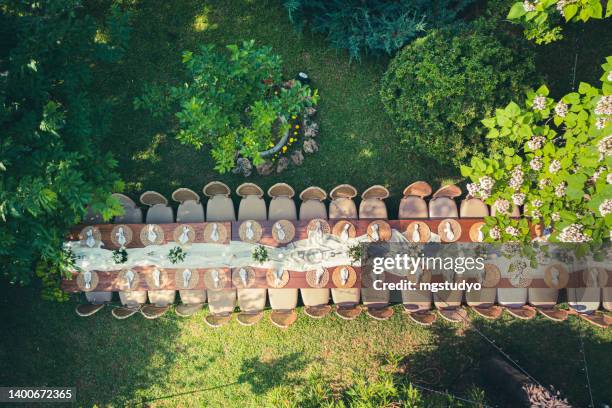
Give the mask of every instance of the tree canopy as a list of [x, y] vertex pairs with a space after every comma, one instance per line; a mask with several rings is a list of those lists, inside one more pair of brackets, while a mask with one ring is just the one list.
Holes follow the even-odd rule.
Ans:
[[87, 214], [87, 206], [107, 219], [121, 211], [118, 202], [110, 197], [112, 191], [121, 187], [114, 160], [101, 144], [108, 122], [108, 108], [103, 101], [93, 101], [88, 92], [94, 63], [115, 61], [122, 53], [121, 43], [126, 40], [125, 17], [117, 8], [110, 11], [108, 20], [100, 25], [78, 0], [55, 0], [43, 1], [3, 0], [0, 7], [0, 154], [0, 272], [14, 284], [28, 284], [39, 260], [37, 272], [46, 284], [46, 297], [62, 297], [57, 284], [64, 266], [70, 259], [61, 247], [68, 226], [81, 222]]

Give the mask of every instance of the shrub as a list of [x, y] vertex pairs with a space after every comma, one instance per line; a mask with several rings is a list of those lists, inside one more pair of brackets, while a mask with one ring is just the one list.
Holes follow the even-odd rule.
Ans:
[[375, 55], [386, 54], [390, 55], [415, 38], [424, 35], [427, 29], [442, 26], [456, 20], [459, 13], [474, 0], [403, 0], [390, 2], [381, 0], [322, 0], [318, 1], [308, 0], [284, 0], [291, 21], [300, 32], [308, 22], [314, 32], [325, 33], [334, 48], [348, 50], [350, 57], [358, 59], [362, 53]]
[[612, 226], [612, 93], [612, 57], [608, 57], [602, 78], [603, 85], [600, 89], [581, 82], [578, 92], [569, 93], [557, 101], [548, 97], [548, 90], [544, 85], [535, 91], [529, 91], [524, 105], [520, 106], [513, 102], [482, 122], [488, 129], [487, 139], [492, 143], [488, 153], [473, 157], [470, 166], [462, 166], [462, 174], [473, 181], [467, 188], [472, 194], [499, 208], [495, 217], [487, 217], [484, 232], [489, 234], [489, 240], [519, 240], [527, 242], [531, 239], [526, 219], [518, 220], [510, 219], [506, 210], [513, 205], [524, 206], [525, 213], [535, 221], [554, 228], [549, 240], [565, 242], [591, 242], [597, 245], [609, 239]]
[[483, 20], [469, 26], [436, 30], [407, 46], [395, 56], [382, 80], [381, 97], [385, 108], [401, 136], [401, 140], [420, 154], [424, 154], [435, 160], [457, 164], [465, 161], [467, 157], [483, 149], [483, 134], [479, 120], [493, 112], [494, 107], [505, 104], [514, 96], [524, 91], [524, 86], [533, 80], [534, 66], [533, 55], [515, 40], [512, 46], [505, 45], [513, 41], [500, 34], [494, 35], [490, 26]]
[[183, 85], [168, 88], [149, 86], [144, 95], [134, 101], [136, 108], [145, 108], [160, 116], [173, 112], [178, 122], [177, 140], [200, 149], [205, 145], [210, 146], [212, 155], [216, 162], [216, 169], [223, 174], [235, 166], [237, 155], [251, 159], [256, 166], [264, 162], [259, 153], [266, 150], [270, 144], [276, 142], [276, 137], [288, 129], [287, 119], [294, 115], [299, 115], [304, 109], [316, 105], [318, 98], [317, 92], [297, 81], [290, 81], [291, 86], [283, 86], [281, 75], [282, 62], [279, 56], [272, 53], [270, 47], [256, 48], [252, 39], [239, 45], [227, 45], [228, 54], [219, 52], [211, 45], [202, 46], [198, 53], [187, 51], [183, 53], [182, 60], [187, 70], [188, 79]]

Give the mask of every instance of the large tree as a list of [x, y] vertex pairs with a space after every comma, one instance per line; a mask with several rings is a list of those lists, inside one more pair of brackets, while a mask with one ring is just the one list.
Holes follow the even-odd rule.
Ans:
[[121, 55], [121, 46], [113, 45], [113, 40], [126, 34], [122, 27], [123, 16], [115, 8], [110, 12], [107, 24], [98, 24], [79, 0], [0, 0], [0, 167], [0, 272], [13, 284], [28, 284], [36, 271], [46, 284], [45, 297], [62, 298], [57, 283], [68, 258], [62, 250], [62, 244], [67, 227], [83, 220], [89, 206], [107, 219], [120, 210], [117, 202], [109, 194], [120, 185], [115, 162], [101, 144], [108, 119], [108, 110], [103, 101], [93, 101], [88, 92], [93, 65], [102, 61], [111, 62]]

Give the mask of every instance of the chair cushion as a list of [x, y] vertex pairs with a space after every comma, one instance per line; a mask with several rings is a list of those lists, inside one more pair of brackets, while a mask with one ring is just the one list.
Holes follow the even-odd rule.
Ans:
[[114, 218], [114, 223], [139, 224], [143, 222], [143, 214], [141, 209], [137, 207], [124, 207], [125, 213], [122, 215]]
[[235, 221], [236, 219], [233, 201], [228, 197], [220, 195], [217, 195], [208, 200], [207, 205], [207, 212], [206, 210], [207, 221], [213, 221], [217, 222], [228, 221]]
[[181, 300], [183, 304], [197, 304], [206, 302], [207, 295], [206, 290], [180, 290], [179, 292]]
[[327, 305], [329, 302], [330, 294], [330, 290], [327, 288], [301, 288], [300, 291], [303, 302], [305, 306], [314, 306]]
[[429, 203], [429, 214], [431, 218], [454, 218], [458, 217], [458, 211], [457, 206], [454, 200], [450, 198], [446, 197], [437, 197], [439, 198], [432, 199]]
[[327, 211], [326, 207], [324, 203], [318, 200], [311, 199], [303, 202], [300, 207], [300, 211], [299, 216], [300, 220], [309, 220], [318, 218], [327, 219]]
[[91, 292], [85, 292], [85, 296], [88, 302], [94, 304], [102, 304], [111, 301], [113, 292], [93, 291]]
[[179, 205], [177, 212], [177, 222], [194, 223], [205, 222], [204, 207], [199, 203], [193, 200], [188, 200]]
[[469, 198], [471, 199], [466, 199], [461, 202], [460, 211], [460, 217], [484, 217], [489, 215], [489, 211], [488, 207], [481, 199], [475, 198]]
[[266, 204], [263, 198], [254, 195], [250, 195], [241, 199], [239, 206], [238, 216], [238, 220], [248, 220], [265, 221], [267, 218], [267, 213]]
[[358, 217], [357, 208], [354, 201], [348, 198], [337, 198], [330, 203], [329, 212], [329, 219], [357, 219]]
[[252, 312], [263, 311], [265, 307], [267, 294], [267, 289], [257, 288], [250, 289], [246, 289], [237, 289], [237, 293], [238, 305], [242, 312]]
[[276, 197], [271, 200], [269, 208], [269, 212], [268, 217], [270, 221], [283, 220], [281, 219], [292, 220], [297, 220], [297, 212], [295, 202], [291, 198], [285, 197]]
[[428, 310], [432, 310], [432, 293], [428, 291], [419, 291], [401, 290], [402, 302], [407, 312], [415, 312]]
[[271, 308], [275, 310], [291, 310], [297, 307], [298, 299], [298, 289], [268, 289], [269, 300]]
[[148, 291], [149, 302], [158, 306], [164, 306], [172, 304], [175, 302], [176, 294], [176, 290], [156, 290], [154, 291]]
[[167, 206], [163, 204], [157, 204], [149, 208], [147, 212], [146, 219], [146, 223], [152, 224], [165, 223], [174, 223], [174, 216], [172, 208]]
[[233, 313], [235, 307], [236, 299], [236, 290], [212, 290], [208, 292], [208, 300], [209, 310], [211, 314], [229, 314]]
[[147, 291], [119, 291], [119, 295], [122, 305], [127, 306], [135, 306], [140, 305], [146, 303], [147, 299]]
[[380, 218], [384, 219], [388, 218], [387, 209], [385, 203], [381, 199], [372, 198], [361, 201], [359, 209], [359, 218], [364, 219], [376, 218]]
[[419, 197], [413, 196], [408, 196], [401, 199], [399, 209], [399, 219], [424, 218], [429, 218], [428, 208], [427, 204], [425, 200]]
[[529, 303], [534, 306], [552, 306], [556, 305], [558, 300], [559, 290], [551, 288], [528, 288], [528, 295]]
[[358, 304], [360, 301], [360, 295], [361, 293], [359, 288], [332, 288], [331, 291], [333, 303], [339, 306], [346, 306]]

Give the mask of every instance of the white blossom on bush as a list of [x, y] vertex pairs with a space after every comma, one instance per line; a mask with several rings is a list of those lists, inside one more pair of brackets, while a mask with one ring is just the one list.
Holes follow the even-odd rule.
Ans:
[[476, 197], [478, 194], [480, 189], [478, 184], [474, 183], [468, 183], [467, 185], [468, 195], [471, 197]]
[[526, 12], [531, 12], [535, 11], [536, 7], [534, 2], [528, 0], [524, 0], [523, 5], [524, 8]]
[[602, 96], [598, 102], [595, 108], [595, 114], [600, 115], [612, 115], [612, 95], [607, 95], [609, 96]]
[[519, 206], [523, 205], [526, 197], [525, 193], [519, 192], [517, 192], [512, 195], [512, 200], [514, 204], [514, 205]]
[[562, 230], [559, 234], [559, 240], [562, 242], [575, 243], [588, 242], [592, 240], [592, 238], [582, 233], [584, 226], [580, 224], [572, 224], [562, 229]]
[[495, 226], [489, 230], [489, 236], [494, 240], [499, 240], [501, 237], [501, 232], [499, 228], [500, 227]]
[[560, 212], [553, 212], [551, 215], [551, 219], [556, 222], [559, 221], [560, 221], [561, 217], [559, 213]]
[[590, 179], [594, 184], [605, 171], [606, 173], [606, 168], [602, 166], [596, 170]]
[[602, 217], [604, 217], [607, 215], [612, 213], [612, 199], [606, 199], [599, 207], [599, 211]]
[[568, 111], [568, 105], [565, 103], [561, 101], [559, 101], [555, 107], [554, 109], [557, 116], [563, 118], [567, 115]]
[[534, 137], [530, 139], [527, 143], [528, 148], [535, 151], [536, 150], [542, 148], [543, 144], [546, 139], [545, 137], [541, 136], [534, 136]]
[[537, 111], [541, 111], [545, 109], [546, 109], [546, 97], [544, 96], [539, 95], [534, 98], [533, 103], [533, 109]]
[[522, 185], [524, 181], [524, 174], [522, 170], [519, 166], [518, 166], [513, 169], [511, 176], [511, 178], [509, 181], [509, 185], [512, 189], [517, 190], [519, 190]]
[[551, 185], [551, 180], [547, 178], [542, 178], [544, 179], [539, 180], [538, 184], [539, 188], [543, 189]]
[[519, 231], [516, 227], [510, 226], [509, 226], [505, 228], [505, 232], [510, 235], [515, 237], [518, 236], [519, 232]]
[[543, 164], [542, 157], [538, 156], [535, 156], [530, 162], [529, 164], [532, 170], [539, 171], [543, 166]]
[[606, 176], [606, 180], [607, 184], [612, 184], [612, 173], [610, 173]]
[[597, 145], [599, 152], [607, 156], [608, 156], [612, 155], [612, 135], [609, 135], [599, 141], [598, 145]]
[[549, 168], [549, 172], [553, 174], [557, 173], [561, 168], [561, 164], [558, 160], [554, 160], [550, 163]]
[[494, 204], [496, 211], [502, 214], [506, 214], [509, 212], [510, 208], [510, 203], [508, 200], [502, 199], [498, 199]]
[[565, 196], [566, 192], [566, 188], [567, 188], [566, 184], [562, 182], [555, 187], [555, 191], [554, 192], [557, 197], [561, 198]]

